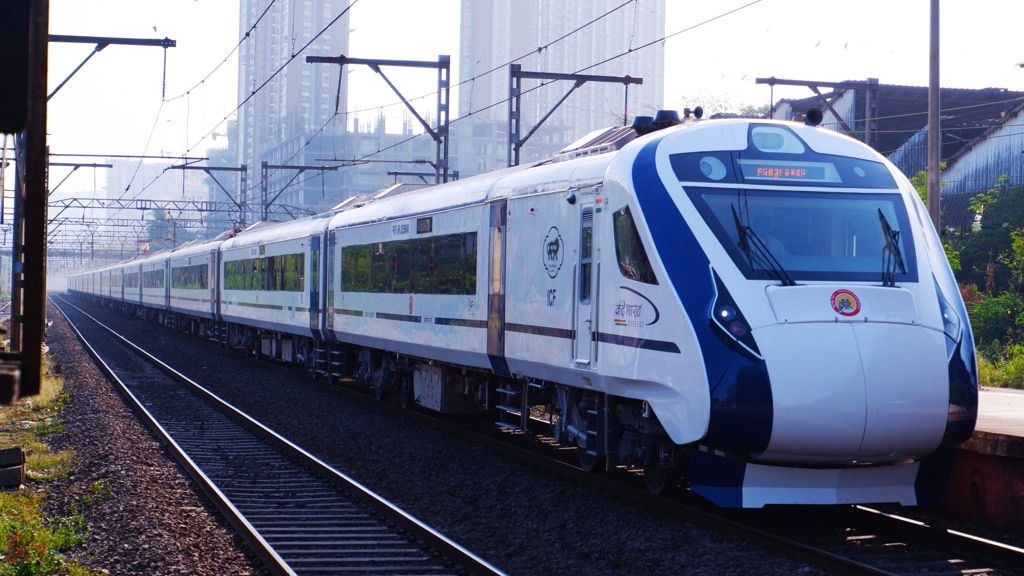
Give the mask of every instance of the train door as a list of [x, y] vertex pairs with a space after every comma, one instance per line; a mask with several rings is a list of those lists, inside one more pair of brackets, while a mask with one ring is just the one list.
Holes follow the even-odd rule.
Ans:
[[314, 335], [318, 334], [320, 323], [320, 299], [321, 289], [320, 280], [321, 238], [318, 234], [310, 237], [310, 266], [308, 275], [310, 279], [309, 284], [309, 328]]
[[510, 372], [505, 357], [505, 274], [507, 203], [503, 201], [490, 204], [489, 243], [488, 310], [488, 322], [487, 351], [494, 374], [509, 376]]
[[580, 212], [580, 247], [572, 274], [575, 286], [575, 294], [573, 306], [574, 329], [572, 339], [572, 353], [576, 364], [581, 367], [590, 366], [594, 347], [594, 312], [595, 308], [594, 293], [594, 285], [597, 280], [594, 270], [594, 204], [582, 204]]
[[217, 279], [218, 275], [217, 264], [217, 255], [218, 253], [216, 249], [210, 249], [206, 272], [207, 276], [207, 281], [209, 292], [210, 314], [213, 319], [219, 319], [219, 308], [217, 295], [218, 293], [218, 286]]
[[169, 258], [164, 260], [163, 279], [162, 287], [163, 289], [163, 305], [164, 309], [168, 309], [170, 305], [170, 262]]
[[323, 312], [323, 337], [330, 340], [334, 340], [333, 334], [334, 326], [334, 308], [336, 280], [335, 271], [337, 254], [336, 241], [336, 232], [332, 230], [327, 230], [323, 247], [325, 263], [322, 281], [322, 293], [327, 297], [324, 299], [325, 305]]
[[595, 271], [594, 256], [594, 204], [583, 204], [581, 206], [579, 247], [574, 273], [575, 292], [574, 313], [575, 322], [573, 340], [574, 361], [578, 367], [587, 367], [591, 365], [594, 351], [596, 324], [595, 320], [597, 275]]

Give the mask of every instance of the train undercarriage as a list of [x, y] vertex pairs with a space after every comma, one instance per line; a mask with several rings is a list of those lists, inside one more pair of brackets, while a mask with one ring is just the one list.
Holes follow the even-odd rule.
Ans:
[[344, 381], [371, 389], [378, 400], [395, 400], [402, 408], [418, 408], [448, 414], [492, 414], [497, 426], [517, 433], [550, 435], [558, 445], [575, 447], [580, 468], [592, 473], [617, 468], [641, 472], [649, 492], [659, 495], [674, 488], [685, 470], [685, 451], [670, 440], [646, 402], [523, 377], [499, 377], [487, 371], [446, 364], [387, 351], [322, 340], [152, 308], [105, 301], [112, 307], [119, 306], [124, 312], [196, 338], [210, 340], [227, 349], [240, 349], [256, 359], [296, 364], [308, 370], [312, 378], [334, 383]]

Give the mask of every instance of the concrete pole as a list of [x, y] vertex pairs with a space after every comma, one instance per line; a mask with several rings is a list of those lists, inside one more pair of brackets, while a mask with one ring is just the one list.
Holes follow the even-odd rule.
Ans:
[[928, 177], [927, 200], [929, 215], [936, 230], [941, 233], [940, 180], [941, 146], [939, 66], [939, 0], [931, 0], [930, 35], [929, 95], [928, 104], [928, 167], [927, 171]]

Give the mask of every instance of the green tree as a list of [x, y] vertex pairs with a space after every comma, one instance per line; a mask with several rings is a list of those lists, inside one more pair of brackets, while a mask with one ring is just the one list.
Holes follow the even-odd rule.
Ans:
[[957, 242], [962, 266], [961, 280], [975, 284], [990, 296], [1007, 290], [1018, 291], [1024, 286], [1024, 247], [1014, 245], [1020, 243], [1019, 235], [1024, 234], [1024, 188], [1010, 185], [1006, 177], [1001, 177], [993, 188], [978, 194], [971, 199], [970, 208], [978, 216], [976, 225], [969, 231], [963, 231], [949, 235]]
[[150, 252], [175, 248], [198, 237], [195, 233], [179, 226], [174, 218], [169, 217], [165, 209], [155, 208], [151, 211], [153, 218], [146, 221], [146, 233], [150, 242]]
[[1002, 356], [1002, 352], [1004, 348], [1016, 342], [1022, 342], [1021, 333], [1024, 326], [1024, 317], [1022, 313], [1024, 309], [1024, 300], [1019, 293], [1011, 292], [1004, 292], [998, 296], [988, 297], [975, 304], [971, 316], [972, 330], [979, 348], [991, 359], [997, 359]]

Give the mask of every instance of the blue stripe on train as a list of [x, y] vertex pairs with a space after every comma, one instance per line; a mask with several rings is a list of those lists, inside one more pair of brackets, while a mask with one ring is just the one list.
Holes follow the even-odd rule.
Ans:
[[710, 311], [715, 295], [715, 288], [709, 259], [680, 213], [671, 196], [659, 177], [655, 161], [658, 145], [663, 139], [659, 137], [642, 148], [633, 164], [632, 179], [639, 205], [652, 235], [656, 249], [668, 273], [670, 281], [693, 325], [704, 360], [711, 396], [711, 412], [708, 432], [704, 442], [731, 453], [752, 455], [762, 453], [766, 448], [771, 436], [773, 416], [771, 388], [765, 363], [740, 352], [736, 343], [727, 340], [710, 326]]

